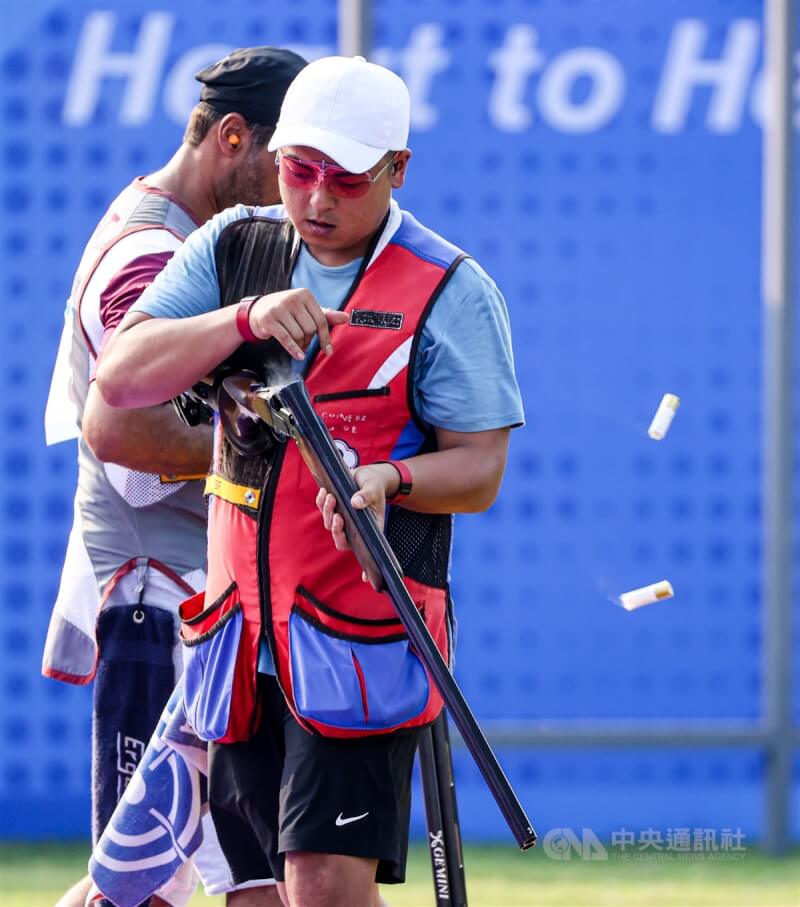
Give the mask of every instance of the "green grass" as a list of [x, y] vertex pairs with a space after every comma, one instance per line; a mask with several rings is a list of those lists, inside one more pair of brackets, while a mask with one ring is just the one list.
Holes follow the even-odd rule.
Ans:
[[[602, 862], [550, 861], [541, 850], [520, 854], [511, 847], [468, 847], [465, 858], [471, 907], [798, 907], [800, 903], [800, 851], [780, 860], [770, 860], [749, 849], [738, 862], [715, 861], [707, 857], [693, 862], [660, 862], [651, 858], [619, 863], [614, 857]], [[48, 844], [0, 845], [0, 904], [4, 907], [51, 907], [63, 891], [84, 872], [88, 851], [86, 845]], [[391, 907], [430, 907], [433, 903], [431, 876], [426, 850], [418, 847], [412, 849], [406, 885], [383, 889]], [[196, 896], [191, 906], [221, 907], [222, 899]]]

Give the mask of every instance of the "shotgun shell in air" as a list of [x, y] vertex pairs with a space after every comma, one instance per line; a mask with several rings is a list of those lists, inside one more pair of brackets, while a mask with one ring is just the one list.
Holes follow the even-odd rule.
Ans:
[[619, 600], [623, 608], [628, 611], [631, 611], [658, 601], [668, 599], [674, 597], [674, 592], [670, 582], [665, 580], [660, 582], [624, 593], [619, 596]]
[[676, 412], [680, 404], [680, 398], [673, 394], [667, 393], [663, 397], [656, 413], [649, 427], [648, 432], [649, 437], [655, 440], [660, 440], [664, 438], [674, 418]]

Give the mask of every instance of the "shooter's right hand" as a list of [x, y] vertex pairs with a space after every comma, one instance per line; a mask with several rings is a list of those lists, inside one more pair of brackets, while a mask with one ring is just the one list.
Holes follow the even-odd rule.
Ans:
[[300, 288], [277, 292], [260, 297], [252, 305], [249, 312], [249, 325], [254, 334], [261, 340], [275, 339], [294, 359], [301, 360], [305, 358], [305, 350], [315, 335], [319, 336], [320, 348], [329, 356], [333, 351], [330, 336], [330, 327], [348, 322], [349, 318], [347, 313], [321, 307], [309, 289]]

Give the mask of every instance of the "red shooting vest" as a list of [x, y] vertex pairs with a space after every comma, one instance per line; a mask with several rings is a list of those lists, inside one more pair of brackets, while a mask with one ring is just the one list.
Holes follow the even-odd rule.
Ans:
[[[332, 737], [361, 737], [429, 724], [438, 716], [444, 701], [408, 641], [390, 598], [361, 580], [361, 569], [352, 552], [338, 552], [315, 504], [317, 486], [292, 441], [279, 454], [261, 492], [256, 523], [248, 509], [215, 497], [210, 516], [207, 602], [221, 598], [236, 583], [235, 599], [246, 624], [242, 639], [252, 654], [259, 617], [275, 663], [278, 682], [295, 717], [308, 730]], [[443, 287], [464, 255], [405, 213], [400, 226], [372, 264], [359, 276], [343, 311], [350, 313], [350, 323], [332, 328], [333, 356], [317, 355], [305, 377], [308, 394], [350, 468], [381, 460], [400, 459], [435, 449], [435, 438], [413, 410], [412, 378], [414, 360], [424, 322]], [[404, 570], [407, 586], [444, 658], [450, 660], [450, 603], [448, 581], [452, 516], [417, 513], [390, 505], [385, 532]], [[235, 483], [248, 473], [248, 464], [228, 446], [214, 470]], [[247, 738], [247, 720], [242, 720], [239, 732], [229, 726], [225, 741]], [[243, 247], [256, 258], [259, 248], [250, 235]]]

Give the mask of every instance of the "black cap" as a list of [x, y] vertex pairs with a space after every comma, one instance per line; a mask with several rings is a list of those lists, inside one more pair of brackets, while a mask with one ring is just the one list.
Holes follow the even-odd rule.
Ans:
[[274, 126], [277, 122], [284, 95], [289, 85], [297, 74], [308, 62], [300, 56], [286, 49], [267, 47], [237, 49], [216, 63], [200, 71], [195, 78], [203, 84], [199, 98], [221, 114], [240, 113], [248, 122]]

